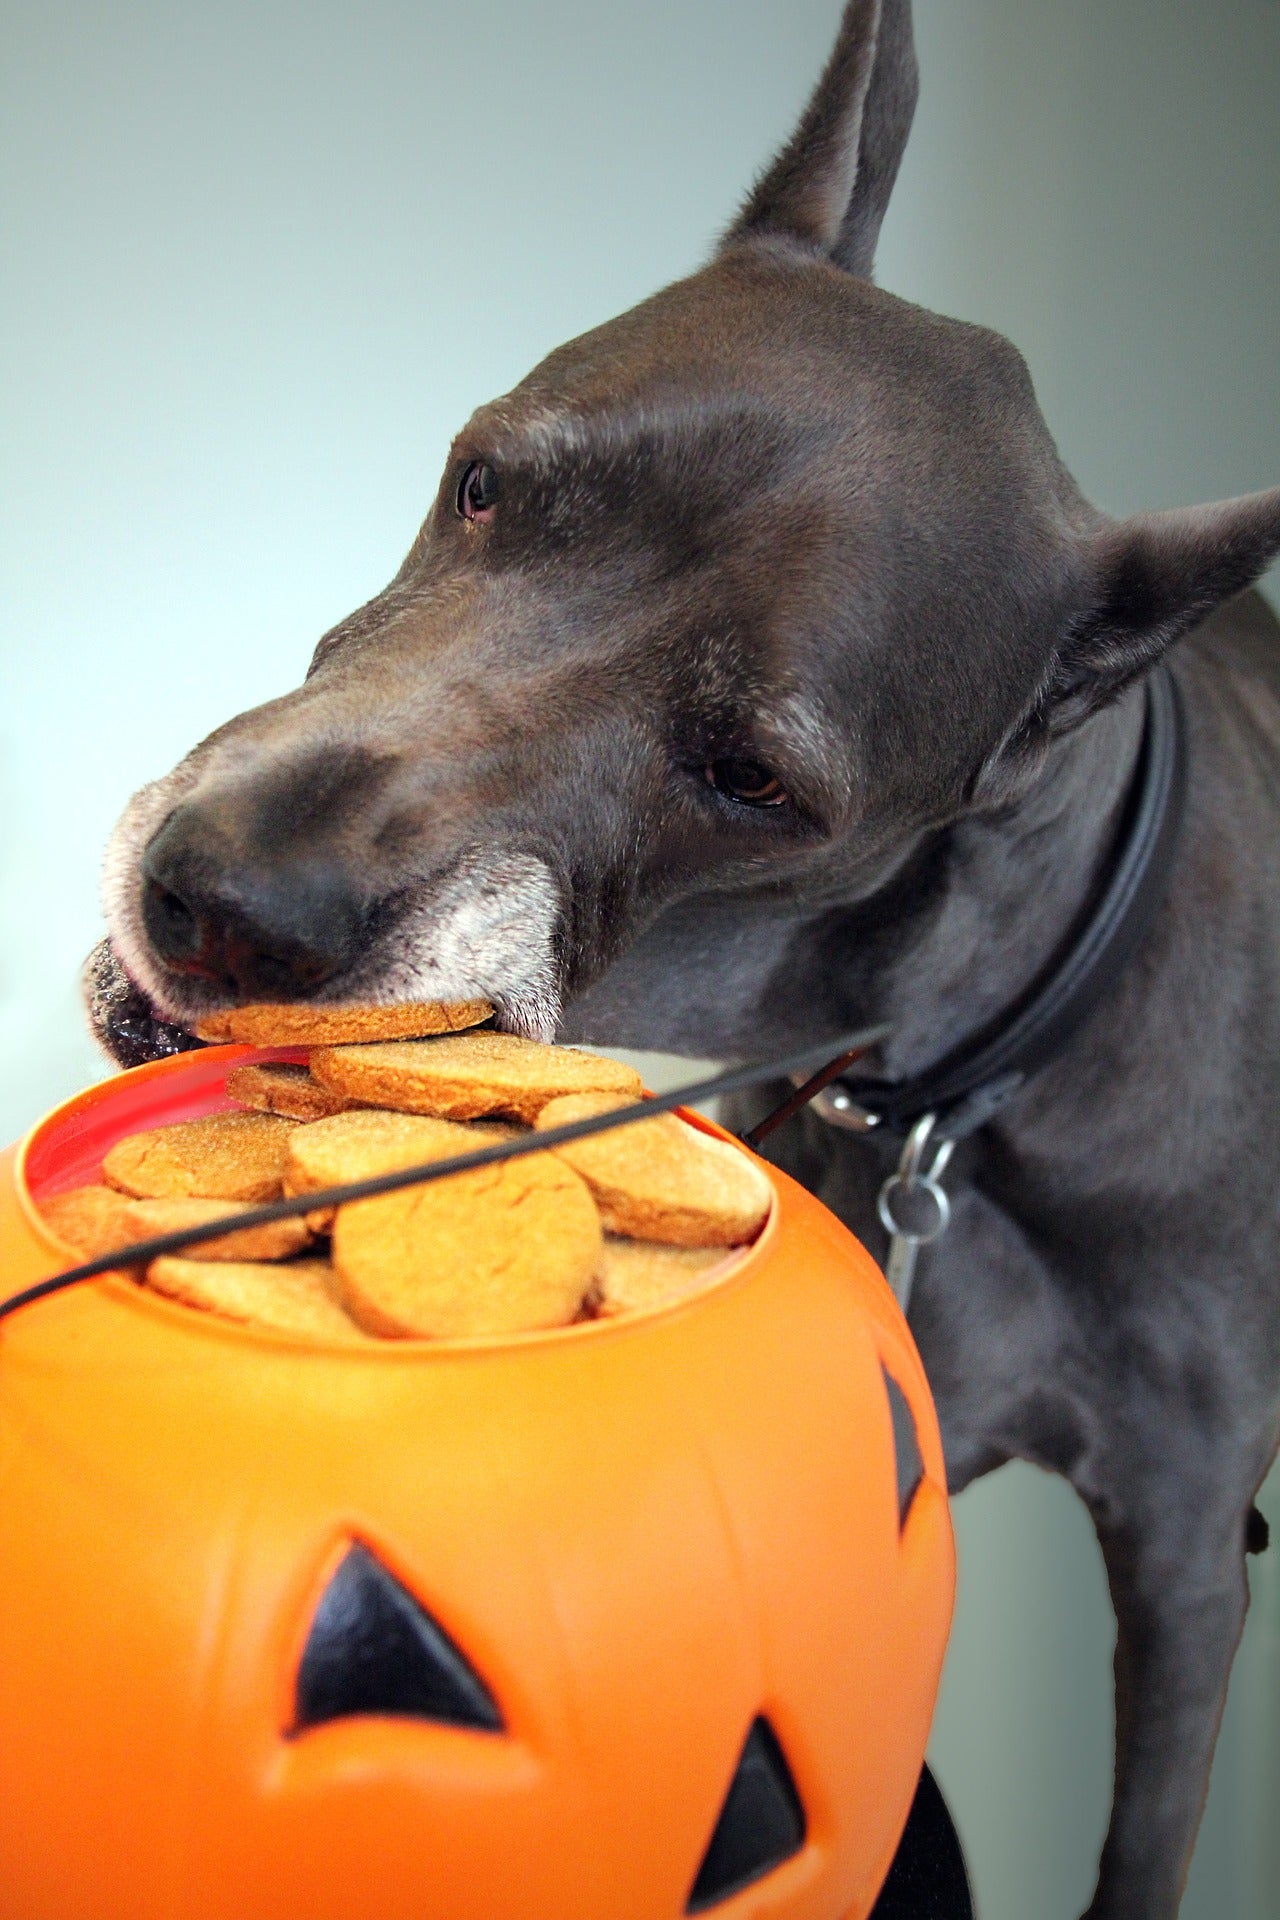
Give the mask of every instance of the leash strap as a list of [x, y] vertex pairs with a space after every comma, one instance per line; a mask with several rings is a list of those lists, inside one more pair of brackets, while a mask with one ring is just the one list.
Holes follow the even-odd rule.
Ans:
[[921, 1074], [899, 1082], [844, 1077], [814, 1101], [814, 1111], [834, 1125], [862, 1132], [874, 1127], [902, 1137], [929, 1115], [933, 1137], [957, 1142], [987, 1123], [1038, 1069], [1055, 1057], [1089, 1016], [1122, 971], [1148, 929], [1163, 898], [1183, 817], [1186, 783], [1186, 725], [1181, 697], [1172, 674], [1162, 662], [1146, 682], [1147, 711], [1140, 759], [1111, 873], [1090, 915], [1066, 952], [1011, 1010]]
[[840, 1078], [813, 1099], [814, 1112], [831, 1124], [862, 1133], [874, 1128], [905, 1138], [898, 1164], [878, 1190], [878, 1216], [891, 1237], [885, 1275], [904, 1313], [908, 1311], [919, 1249], [941, 1237], [950, 1221], [950, 1201], [941, 1181], [956, 1143], [988, 1122], [1025, 1083], [1029, 1075], [1054, 1057], [1083, 1023], [1131, 958], [1163, 899], [1182, 821], [1186, 784], [1186, 719], [1175, 680], [1163, 662], [1149, 677], [1143, 744], [1110, 876], [1085, 923], [1064, 955], [1000, 1021], [962, 1044], [924, 1074], [897, 1083]]

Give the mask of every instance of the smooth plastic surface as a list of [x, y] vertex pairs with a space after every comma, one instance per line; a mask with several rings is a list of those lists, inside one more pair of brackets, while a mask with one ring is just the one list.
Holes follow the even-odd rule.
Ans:
[[[951, 1610], [954, 1562], [937, 1428], [919, 1361], [889, 1291], [868, 1256], [820, 1204], [771, 1169], [777, 1205], [761, 1239], [724, 1281], [670, 1309], [509, 1341], [330, 1348], [220, 1322], [111, 1277], [41, 1301], [0, 1327], [0, 1914], [18, 1920], [679, 1920], [709, 1846], [751, 1728], [762, 1715], [777, 1735], [805, 1815], [800, 1851], [715, 1908], [730, 1920], [866, 1920], [916, 1792]], [[295, 1731], [299, 1666], [322, 1599], [354, 1542], [366, 1547], [482, 1677], [504, 1721], [498, 1733], [390, 1714], [344, 1716]], [[252, 1051], [227, 1047], [139, 1068], [63, 1106], [0, 1164], [0, 1296], [69, 1263], [41, 1229], [30, 1198], [87, 1180], [115, 1137], [222, 1105], [224, 1073]], [[925, 1473], [900, 1532], [894, 1439], [883, 1365], [908, 1397]]]

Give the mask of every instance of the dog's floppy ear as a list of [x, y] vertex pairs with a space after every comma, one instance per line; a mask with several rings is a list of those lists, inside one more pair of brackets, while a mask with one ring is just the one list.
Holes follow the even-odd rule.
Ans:
[[1118, 522], [1103, 521], [1090, 538], [1085, 564], [1091, 592], [1086, 609], [1075, 617], [1056, 654], [1042, 710], [1051, 732], [1064, 732], [1119, 694], [1173, 643], [1224, 602], [1254, 583], [1280, 551], [1280, 488], [1206, 506], [1137, 516]]
[[918, 89], [910, 0], [848, 0], [836, 45], [792, 139], [760, 180], [726, 238], [727, 246], [754, 237], [788, 239], [855, 274], [869, 278], [879, 231], [911, 126]]
[[1216, 608], [1255, 582], [1280, 550], [1280, 488], [1216, 504], [1113, 521], [1100, 518], [1085, 538], [1080, 569], [1079, 607], [1053, 654], [1035, 701], [983, 765], [971, 787], [970, 798], [979, 807], [1008, 804], [1034, 778], [1053, 739], [1068, 732], [1119, 695], [1174, 644]]

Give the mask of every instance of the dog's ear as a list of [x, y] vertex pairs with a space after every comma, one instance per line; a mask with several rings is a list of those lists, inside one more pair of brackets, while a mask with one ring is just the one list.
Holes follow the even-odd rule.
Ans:
[[855, 274], [870, 277], [879, 232], [911, 125], [919, 88], [909, 0], [848, 0], [836, 45], [792, 139], [761, 178], [724, 242], [728, 246], [754, 237], [787, 239]]
[[1222, 604], [1254, 583], [1280, 551], [1280, 489], [1206, 506], [1097, 523], [1081, 553], [1079, 605], [1053, 655], [1036, 700], [980, 769], [969, 796], [978, 807], [1007, 805], [1034, 779], [1049, 745], [1118, 696], [1160, 658], [1168, 647]]
[[1090, 538], [1085, 558], [1090, 597], [1057, 650], [1042, 709], [1051, 733], [1064, 732], [1117, 696], [1176, 641], [1223, 603], [1254, 583], [1280, 551], [1280, 488], [1202, 507], [1136, 516], [1120, 522], [1103, 522]]

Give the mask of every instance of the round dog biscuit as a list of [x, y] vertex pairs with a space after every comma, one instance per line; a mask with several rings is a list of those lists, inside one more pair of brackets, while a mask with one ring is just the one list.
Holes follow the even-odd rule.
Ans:
[[[581, 1174], [591, 1188], [607, 1230], [629, 1237], [693, 1247], [729, 1247], [754, 1238], [767, 1216], [773, 1191], [767, 1176], [737, 1147], [702, 1133], [670, 1113], [560, 1146], [553, 1151]], [[614, 1095], [586, 1093], [557, 1099], [544, 1107], [535, 1124], [540, 1132], [603, 1113], [623, 1104]]]
[[289, 1142], [284, 1174], [285, 1191], [291, 1195], [312, 1192], [428, 1161], [468, 1153], [504, 1137], [506, 1129], [463, 1126], [457, 1123], [380, 1109], [356, 1108], [295, 1130]]
[[369, 1331], [391, 1336], [449, 1338], [509, 1334], [565, 1325], [573, 1320], [598, 1268], [601, 1250], [600, 1219], [585, 1183], [553, 1156], [536, 1154], [339, 1208], [333, 1243], [340, 1298], [353, 1318]]
[[354, 1104], [345, 1097], [322, 1087], [312, 1079], [306, 1066], [296, 1063], [275, 1062], [240, 1066], [229, 1073], [225, 1084], [227, 1095], [249, 1108], [306, 1122], [311, 1122], [347, 1111]]
[[147, 1285], [170, 1298], [235, 1321], [317, 1338], [362, 1342], [367, 1338], [343, 1310], [335, 1297], [333, 1269], [323, 1260], [300, 1260], [281, 1265], [197, 1261], [178, 1257], [163, 1257], [151, 1263], [146, 1276]]
[[264, 1202], [280, 1197], [286, 1149], [297, 1123], [279, 1116], [235, 1110], [132, 1135], [116, 1143], [104, 1158], [102, 1172], [108, 1184], [139, 1198], [193, 1197]]
[[457, 1120], [496, 1114], [531, 1123], [548, 1101], [568, 1093], [608, 1092], [639, 1099], [643, 1087], [634, 1068], [576, 1049], [555, 1047], [508, 1034], [486, 1032], [432, 1040], [318, 1050], [311, 1059], [312, 1074], [324, 1086], [372, 1104]]
[[602, 1318], [615, 1316], [667, 1304], [700, 1291], [734, 1256], [720, 1247], [683, 1247], [606, 1235], [600, 1266], [598, 1313]]
[[382, 1006], [331, 1006], [306, 1003], [254, 1004], [219, 1013], [197, 1024], [196, 1031], [200, 1038], [262, 1046], [308, 1045], [329, 1046], [454, 1033], [478, 1025], [492, 1016], [493, 1008], [487, 1001], [474, 1001], [456, 1004], [428, 1003]]
[[[205, 1261], [262, 1262], [289, 1259], [311, 1244], [312, 1235], [304, 1219], [288, 1218], [242, 1230], [233, 1230], [213, 1240], [201, 1242], [183, 1250], [181, 1257], [185, 1260]], [[138, 1241], [224, 1219], [232, 1229], [236, 1213], [248, 1210], [245, 1204], [195, 1198], [152, 1198], [125, 1201], [129, 1240]]]
[[90, 1185], [60, 1194], [41, 1203], [39, 1210], [48, 1230], [64, 1244], [87, 1259], [95, 1258], [143, 1237], [130, 1231], [128, 1215], [132, 1203], [128, 1195], [106, 1185]]
[[230, 1022], [231, 1012], [228, 1010], [202, 1017], [192, 1029], [198, 1038], [210, 1044], [227, 1043], [231, 1041]]

